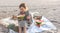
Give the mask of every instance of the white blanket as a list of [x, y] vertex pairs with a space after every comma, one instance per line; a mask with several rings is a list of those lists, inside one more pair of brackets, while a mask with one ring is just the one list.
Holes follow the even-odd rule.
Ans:
[[[46, 19], [43, 15], [42, 20], [44, 20], [45, 24], [46, 25], [44, 25], [39, 28], [36, 26], [35, 26], [34, 22], [35, 24], [34, 19], [31, 25], [27, 31], [27, 33], [30, 33], [41, 32], [45, 30], [52, 30], [50, 29], [56, 30], [57, 28], [47, 19]], [[9, 18], [1, 19], [2, 20], [2, 24], [9, 26], [7, 25], [12, 24], [16, 24], [14, 25], [18, 26], [18, 21], [16, 20], [17, 21], [13, 20], [10, 20], [10, 16]]]
[[38, 33], [43, 31], [46, 30], [52, 30], [50, 29], [56, 30], [57, 28], [47, 19], [46, 19], [43, 15], [42, 20], [44, 20], [45, 24], [39, 28], [37, 26], [36, 27], [34, 23], [35, 23], [33, 19], [33, 22], [30, 27], [27, 31], [27, 33], [34, 33], [38, 32]]

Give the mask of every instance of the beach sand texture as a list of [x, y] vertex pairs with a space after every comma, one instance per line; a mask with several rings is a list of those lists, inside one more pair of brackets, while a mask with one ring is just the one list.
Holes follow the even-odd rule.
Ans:
[[40, 15], [44, 16], [51, 21], [52, 21], [53, 24], [56, 25], [57, 29], [58, 27], [58, 33], [60, 33], [59, 30], [60, 32], [60, 0], [0, 0], [0, 19], [12, 16], [13, 15], [18, 15], [19, 11], [19, 7], [18, 7], [20, 3], [25, 2], [29, 8], [29, 11], [33, 12], [37, 12], [36, 11], [40, 13]]

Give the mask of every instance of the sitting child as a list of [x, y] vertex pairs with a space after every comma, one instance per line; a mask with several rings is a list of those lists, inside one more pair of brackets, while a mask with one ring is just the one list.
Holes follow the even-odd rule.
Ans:
[[34, 16], [34, 21], [35, 19], [36, 26], [40, 27], [43, 21], [42, 19], [41, 21], [42, 16]]

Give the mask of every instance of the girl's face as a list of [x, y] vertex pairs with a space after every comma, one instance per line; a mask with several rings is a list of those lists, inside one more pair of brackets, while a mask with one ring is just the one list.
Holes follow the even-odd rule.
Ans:
[[21, 11], [25, 11], [26, 9], [23, 7], [20, 8]]

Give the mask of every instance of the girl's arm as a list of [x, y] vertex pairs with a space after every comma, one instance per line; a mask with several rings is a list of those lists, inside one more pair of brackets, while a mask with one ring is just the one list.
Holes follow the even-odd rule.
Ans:
[[27, 19], [30, 20], [31, 19], [31, 15], [28, 11], [27, 13]]

